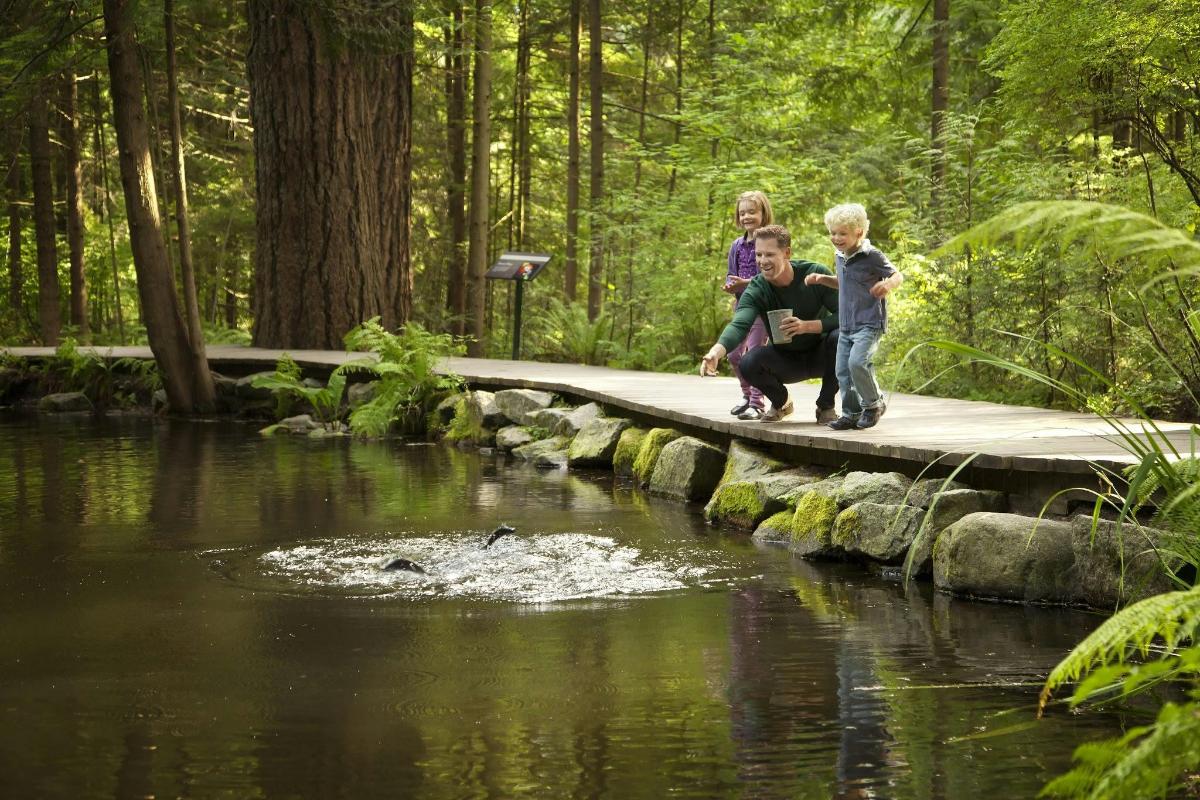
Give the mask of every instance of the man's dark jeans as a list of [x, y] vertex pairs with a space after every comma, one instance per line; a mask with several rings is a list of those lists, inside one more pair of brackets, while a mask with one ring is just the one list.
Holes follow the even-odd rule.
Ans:
[[789, 395], [785, 384], [820, 377], [822, 381], [816, 405], [820, 408], [832, 408], [835, 404], [838, 387], [835, 369], [839, 331], [835, 329], [823, 337], [817, 348], [804, 352], [792, 352], [778, 349], [769, 344], [753, 349], [742, 357], [740, 368], [743, 378], [766, 396], [777, 409], [786, 403]]

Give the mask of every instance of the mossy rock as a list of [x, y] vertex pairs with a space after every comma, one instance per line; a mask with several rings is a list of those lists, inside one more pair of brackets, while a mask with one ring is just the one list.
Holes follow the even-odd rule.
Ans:
[[904, 475], [896, 472], [883, 473], [863, 472], [850, 472], [844, 478], [837, 498], [840, 505], [844, 508], [860, 502], [894, 505], [903, 504], [912, 481]]
[[788, 546], [791, 551], [804, 558], [832, 557], [840, 554], [840, 549], [833, 544], [832, 537], [834, 523], [840, 510], [836, 499], [820, 491], [811, 491], [801, 496], [792, 517], [792, 535]]
[[632, 424], [629, 420], [620, 418], [596, 417], [586, 423], [574, 438], [568, 449], [568, 465], [572, 467], [611, 467], [614, 454], [622, 432]]
[[792, 538], [794, 511], [789, 509], [772, 515], [758, 525], [752, 536], [756, 541], [781, 544], [790, 544]]
[[566, 437], [553, 437], [546, 439], [538, 440], [512, 449], [512, 456], [535, 463], [558, 466], [566, 464], [566, 452], [571, 440]]
[[998, 513], [979, 512], [967, 515], [942, 531], [934, 546], [933, 561], [934, 580], [937, 588], [954, 593], [977, 597], [1044, 603], [1070, 603], [1076, 599], [1074, 559], [1071, 523]]
[[649, 492], [686, 501], [694, 501], [709, 497], [719, 482], [725, 463], [725, 454], [722, 449], [694, 437], [684, 436], [670, 442], [663, 447], [654, 467], [649, 484]]
[[835, 520], [832, 536], [832, 543], [850, 555], [894, 565], [902, 561], [915, 537], [923, 514], [920, 509], [909, 506], [857, 503], [842, 511]]
[[506, 452], [535, 441], [536, 437], [525, 426], [511, 425], [502, 428], [496, 432], [496, 447]]
[[482, 416], [472, 412], [471, 408], [473, 404], [469, 394], [463, 394], [458, 399], [457, 410], [445, 433], [445, 439], [456, 444], [476, 444], [482, 446], [494, 446], [496, 438], [496, 432], [484, 427], [482, 423]]
[[622, 431], [613, 456], [613, 465], [614, 473], [620, 476], [632, 476], [634, 472], [634, 464], [643, 442], [648, 432], [645, 428], [629, 427]]
[[781, 495], [780, 500], [787, 507], [793, 510], [796, 508], [803, 496], [811, 492], [817, 492], [836, 500], [843, 480], [843, 476], [835, 476], [804, 484], [794, 488]]
[[668, 428], [652, 428], [648, 432], [642, 441], [641, 447], [633, 464], [633, 475], [642, 486], [648, 484], [662, 450], [666, 445], [682, 436], [681, 432]]
[[754, 478], [788, 469], [789, 465], [782, 461], [771, 456], [763, 451], [753, 447], [740, 440], [734, 439], [730, 443], [727, 455], [725, 471], [721, 479], [721, 483], [745, 482]]
[[740, 528], [753, 529], [762, 521], [773, 514], [789, 507], [782, 498], [800, 486], [812, 482], [812, 474], [800, 469], [769, 473], [747, 480], [720, 483], [705, 509], [705, 517], [711, 522], [724, 522]]
[[526, 425], [531, 423], [526, 421], [527, 416], [550, 407], [554, 396], [548, 392], [529, 389], [506, 389], [495, 393], [494, 400], [501, 413], [514, 424]]

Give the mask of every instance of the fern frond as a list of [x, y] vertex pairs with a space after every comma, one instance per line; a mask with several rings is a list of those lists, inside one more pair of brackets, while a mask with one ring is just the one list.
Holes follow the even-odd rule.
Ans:
[[1066, 683], [1077, 680], [1093, 668], [1123, 661], [1134, 653], [1146, 654], [1155, 640], [1161, 638], [1168, 654], [1193, 635], [1200, 624], [1200, 586], [1190, 590], [1165, 593], [1148, 598], [1125, 608], [1103, 623], [1058, 664], [1047, 679], [1039, 699], [1039, 715], [1044, 708], [1053, 690]]

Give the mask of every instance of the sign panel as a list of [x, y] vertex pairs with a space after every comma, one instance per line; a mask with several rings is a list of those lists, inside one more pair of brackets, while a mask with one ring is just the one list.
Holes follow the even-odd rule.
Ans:
[[550, 255], [538, 254], [505, 252], [500, 257], [498, 261], [489, 268], [485, 275], [487, 279], [522, 281], [531, 281], [537, 276], [551, 259]]

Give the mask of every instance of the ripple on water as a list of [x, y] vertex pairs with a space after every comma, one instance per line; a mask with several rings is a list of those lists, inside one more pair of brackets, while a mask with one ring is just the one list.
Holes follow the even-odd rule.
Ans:
[[[389, 595], [408, 598], [455, 598], [497, 600], [534, 604], [607, 597], [626, 597], [679, 590], [725, 580], [712, 553], [679, 551], [651, 555], [608, 537], [581, 533], [565, 533], [504, 538], [484, 550], [477, 532], [420, 537], [373, 540], [331, 539], [276, 549], [261, 555], [258, 561], [267, 578], [318, 591], [329, 590], [352, 595]], [[422, 566], [426, 574], [384, 571], [381, 566], [399, 555]]]

